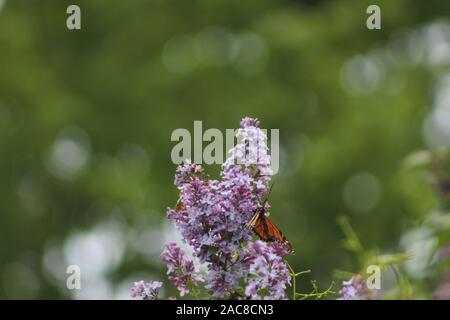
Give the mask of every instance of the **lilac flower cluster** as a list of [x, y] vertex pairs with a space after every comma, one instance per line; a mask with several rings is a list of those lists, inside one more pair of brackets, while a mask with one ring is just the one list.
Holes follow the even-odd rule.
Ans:
[[[279, 299], [285, 297], [285, 291], [290, 282], [290, 275], [282, 259], [284, 252], [277, 247], [260, 242], [252, 243], [253, 233], [245, 226], [261, 203], [261, 199], [267, 194], [272, 173], [266, 142], [268, 138], [259, 127], [259, 120], [245, 117], [241, 122], [241, 127], [237, 132], [238, 144], [229, 151], [230, 155], [223, 166], [220, 180], [208, 179], [199, 165], [187, 162], [176, 170], [175, 185], [180, 190], [180, 197], [175, 208], [170, 208], [167, 213], [167, 217], [177, 228], [181, 234], [184, 242], [191, 246], [200, 263], [206, 264], [207, 270], [205, 287], [214, 297]], [[186, 291], [185, 278], [172, 275], [172, 280], [183, 295]], [[164, 260], [168, 265], [170, 274], [174, 269], [176, 258], [168, 258], [163, 254]], [[192, 280], [194, 276], [193, 266], [186, 274]], [[243, 289], [241, 283], [246, 283], [247, 287]], [[264, 291], [264, 296], [259, 295]]]
[[169, 281], [180, 291], [180, 295], [183, 296], [190, 291], [189, 286], [197, 286], [199, 282], [202, 282], [203, 280], [202, 276], [198, 274], [198, 271], [195, 266], [193, 260], [188, 259], [185, 254], [183, 250], [174, 243], [169, 243], [161, 255], [161, 260], [167, 264], [168, 270], [167, 272]]
[[[450, 271], [446, 270], [443, 275], [443, 280], [441, 284], [433, 293], [433, 295], [435, 299], [444, 300], [449, 300], [450, 298]], [[436, 252], [437, 261], [441, 263], [448, 263], [450, 259], [450, 244], [446, 244], [438, 250], [437, 254]]]
[[186, 160], [186, 162], [184, 166], [179, 166], [176, 171], [175, 179], [174, 183], [176, 186], [180, 186], [186, 183], [189, 183], [192, 176], [194, 175], [198, 175], [202, 173], [203, 173], [203, 169], [200, 166], [193, 163], [189, 160]]
[[443, 261], [450, 258], [450, 244], [447, 244], [438, 250], [437, 254], [436, 254], [438, 262], [439, 261]]
[[[179, 190], [180, 195], [175, 208], [168, 208], [167, 217], [176, 227], [181, 234], [184, 242], [192, 247], [195, 258], [207, 268], [205, 276], [200, 275], [194, 261], [187, 258], [183, 251], [174, 243], [168, 244], [160, 258], [167, 264], [169, 281], [179, 290], [181, 296], [186, 294], [204, 282], [204, 289], [208, 290], [212, 297], [239, 299], [286, 299], [285, 291], [291, 280], [288, 269], [283, 260], [283, 256], [287, 254], [286, 249], [279, 243], [268, 244], [260, 241], [252, 242], [253, 232], [246, 227], [246, 223], [250, 220], [255, 212], [262, 204], [262, 198], [268, 193], [270, 180], [273, 173], [270, 167], [270, 158], [268, 151], [266, 134], [259, 127], [259, 120], [251, 118], [244, 118], [236, 134], [238, 142], [229, 152], [229, 157], [223, 165], [220, 180], [210, 179], [200, 166], [189, 161], [177, 168], [174, 183]], [[144, 284], [140, 284], [138, 288], [133, 290], [134, 295], [142, 296], [139, 290]], [[269, 205], [265, 203], [265, 208], [268, 214]]]
[[130, 292], [131, 297], [136, 298], [140, 298], [144, 300], [156, 300], [158, 297], [159, 291], [162, 285], [162, 282], [156, 281], [145, 282], [143, 281], [139, 281], [134, 283], [134, 287], [131, 290], [131, 294]]
[[245, 295], [250, 298], [259, 300], [264, 298], [277, 299], [287, 299], [286, 293], [287, 285], [290, 284], [291, 278], [287, 267], [282, 258], [287, 252], [285, 248], [276, 244], [272, 246], [260, 241], [248, 244], [245, 251], [244, 260], [248, 265], [248, 282], [245, 291]]
[[447, 278], [447, 282], [445, 282], [438, 287], [433, 293], [433, 297], [436, 299], [441, 300], [449, 300], [450, 298], [450, 275], [448, 275]]
[[273, 172], [270, 166], [270, 159], [269, 150], [267, 146], [267, 136], [265, 132], [259, 128], [260, 122], [256, 119], [246, 117], [241, 120], [241, 128], [237, 130], [236, 136], [238, 141], [237, 145], [229, 151], [230, 155], [226, 161], [224, 167], [234, 166], [237, 164], [242, 164], [246, 167], [252, 167], [256, 165], [259, 171], [261, 180], [260, 184], [267, 184], [273, 174]]
[[368, 300], [369, 298], [368, 290], [364, 279], [360, 274], [353, 276], [349, 281], [343, 281], [343, 286], [339, 293], [340, 293], [340, 298], [337, 300]]

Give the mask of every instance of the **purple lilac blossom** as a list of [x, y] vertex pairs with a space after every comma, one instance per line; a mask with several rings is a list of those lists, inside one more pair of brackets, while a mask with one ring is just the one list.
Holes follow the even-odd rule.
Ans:
[[354, 275], [351, 279], [347, 281], [343, 281], [343, 286], [339, 293], [340, 293], [340, 298], [337, 300], [369, 300], [368, 291], [364, 278], [360, 275]]
[[[450, 271], [445, 271], [443, 275], [443, 278], [440, 285], [439, 286], [433, 293], [433, 295], [435, 299], [444, 300], [449, 300], [450, 298]], [[442, 261], [450, 257], [446, 254], [449, 252], [444, 252], [447, 253], [443, 256]], [[447, 251], [450, 245], [447, 244], [443, 249], [440, 249]]]
[[246, 296], [252, 299], [261, 299], [272, 300], [287, 299], [286, 290], [291, 281], [291, 277], [288, 269], [282, 258], [287, 252], [279, 246], [273, 246], [261, 241], [257, 241], [248, 244], [245, 253], [244, 261], [248, 264], [249, 269], [248, 282], [245, 291]]
[[254, 126], [253, 127], [259, 128], [260, 124], [259, 120], [256, 118], [244, 117], [240, 122], [240, 126], [243, 128]]
[[[177, 168], [174, 183], [179, 190], [180, 197], [175, 208], [168, 208], [167, 217], [176, 227], [181, 234], [183, 241], [192, 247], [196, 258], [208, 268], [204, 279], [198, 273], [197, 268], [192, 260], [187, 259], [183, 251], [174, 243], [169, 243], [160, 257], [168, 266], [169, 281], [177, 287], [181, 296], [189, 292], [191, 285], [195, 286], [202, 281], [206, 281], [205, 288], [210, 290], [212, 297], [250, 298], [255, 299], [286, 299], [285, 291], [291, 280], [288, 270], [282, 259], [287, 253], [286, 248], [277, 243], [267, 244], [260, 241], [252, 242], [253, 232], [245, 226], [261, 203], [263, 198], [267, 193], [271, 177], [273, 173], [270, 167], [270, 158], [268, 151], [266, 134], [259, 128], [260, 124], [257, 119], [245, 118], [241, 122], [241, 128], [237, 130], [238, 143], [229, 152], [229, 157], [222, 167], [221, 180], [207, 179], [201, 166], [192, 163], [188, 160]], [[246, 283], [245, 291], [241, 287], [241, 283]], [[265, 208], [268, 213], [269, 205], [266, 201]]]
[[174, 182], [175, 186], [180, 186], [184, 184], [184, 183], [188, 183], [193, 175], [202, 173], [202, 168], [194, 163], [193, 163], [188, 159], [183, 166], [178, 166], [177, 170], [176, 171], [175, 180]]
[[449, 300], [450, 298], [450, 281], [448, 282], [443, 284], [434, 291], [433, 295], [435, 299], [442, 300]]
[[[175, 186], [181, 191], [177, 207], [168, 209], [167, 216], [181, 234], [184, 242], [191, 246], [196, 257], [207, 266], [206, 283], [205, 288], [210, 290], [213, 297], [231, 297], [242, 296], [242, 289], [240, 283], [251, 281], [250, 296], [254, 298], [262, 298], [258, 292], [269, 291], [263, 298], [272, 299], [285, 298], [284, 292], [290, 281], [290, 277], [282, 258], [285, 252], [278, 244], [270, 245], [260, 242], [252, 243], [253, 233], [245, 226], [261, 203], [262, 197], [266, 195], [272, 174], [266, 141], [267, 137], [259, 127], [259, 120], [245, 117], [241, 122], [241, 127], [237, 132], [238, 143], [229, 152], [230, 156], [223, 165], [220, 180], [206, 179], [200, 166], [187, 162], [176, 169]], [[172, 275], [172, 281], [185, 294], [186, 290], [184, 278]], [[171, 274], [178, 258], [166, 258]]]
[[189, 285], [191, 284], [194, 286], [203, 281], [202, 276], [198, 274], [198, 271], [195, 266], [193, 261], [187, 258], [183, 250], [174, 243], [169, 243], [161, 255], [161, 259], [167, 264], [168, 270], [167, 272], [169, 281], [180, 291], [180, 295], [183, 296], [190, 291]]
[[135, 282], [133, 288], [132, 288], [130, 293], [131, 297], [136, 298], [140, 298], [144, 300], [155, 300], [158, 298], [158, 294], [160, 289], [162, 285], [162, 282], [156, 281], [151, 281], [147, 282], [140, 280], [142, 281]]
[[[448, 271], [444, 273], [444, 277], [442, 283], [433, 293], [433, 295], [435, 299], [444, 300], [449, 300], [450, 298], [450, 271], [449, 273]], [[437, 259], [439, 262], [443, 262], [449, 259], [450, 259], [450, 244], [446, 244], [446, 245], [440, 248], [437, 253]]]
[[229, 151], [229, 158], [225, 161], [224, 168], [238, 164], [242, 164], [247, 168], [252, 165], [256, 165], [260, 172], [263, 182], [268, 183], [268, 179], [263, 178], [273, 176], [273, 172], [270, 166], [270, 157], [269, 150], [267, 146], [267, 136], [265, 132], [259, 128], [259, 122], [257, 119], [245, 118], [241, 121], [241, 128], [237, 130], [236, 136], [238, 141], [235, 147]]
[[450, 258], [450, 244], [447, 244], [439, 249], [437, 253], [437, 257], [438, 261], [443, 261], [449, 258]]

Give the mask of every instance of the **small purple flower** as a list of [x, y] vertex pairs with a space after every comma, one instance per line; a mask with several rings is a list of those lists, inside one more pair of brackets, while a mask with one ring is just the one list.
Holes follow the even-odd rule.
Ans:
[[211, 295], [214, 297], [225, 297], [230, 294], [230, 292], [237, 286], [236, 280], [236, 276], [232, 273], [215, 266], [213, 264], [208, 272], [207, 279], [208, 284], [204, 287], [211, 290]]
[[255, 127], [259, 128], [260, 124], [259, 120], [256, 118], [245, 117], [240, 121], [240, 125], [242, 128], [251, 127]]
[[[446, 271], [443, 275], [443, 278], [440, 285], [439, 286], [433, 293], [434, 298], [440, 300], [449, 300], [450, 298], [450, 271]], [[448, 259], [449, 261], [450, 255], [450, 244], [447, 244], [440, 248], [436, 254], [437, 260], [438, 261], [442, 263], [447, 262]]]
[[434, 291], [433, 295], [435, 299], [442, 300], [449, 300], [450, 298], [450, 282], [449, 282], [442, 284], [439, 288]]
[[184, 184], [189, 183], [193, 176], [201, 174], [204, 170], [200, 166], [196, 164], [191, 162], [190, 160], [186, 160], [184, 164], [177, 167], [174, 184], [179, 188], [183, 188], [182, 187]]
[[439, 249], [436, 255], [438, 260], [439, 261], [443, 261], [449, 258], [450, 258], [450, 244], [447, 244]]
[[285, 243], [279, 242], [273, 242], [272, 245], [273, 252], [278, 256], [283, 257], [289, 254], [290, 253], [289, 249], [286, 245]]
[[162, 285], [162, 282], [156, 281], [152, 281], [146, 282], [142, 280], [141, 281], [135, 282], [133, 288], [132, 288], [130, 293], [131, 297], [136, 298], [141, 298], [144, 300], [154, 300], [158, 299], [158, 297], [159, 291]]
[[285, 254], [285, 251], [281, 251], [280, 247], [274, 247], [262, 241], [256, 241], [256, 242], [248, 244], [245, 254], [246, 256], [244, 260], [248, 267], [248, 276], [249, 280], [245, 290], [245, 294], [252, 299], [263, 299], [270, 300], [287, 299], [286, 292], [287, 287], [291, 282], [291, 278], [289, 271], [280, 254], [280, 253]]
[[168, 270], [167, 272], [169, 281], [180, 291], [180, 295], [183, 296], [190, 291], [190, 286], [196, 286], [200, 282], [204, 280], [201, 275], [197, 274], [198, 271], [195, 266], [193, 261], [187, 258], [183, 250], [174, 243], [169, 243], [161, 255], [161, 260], [167, 264]]
[[369, 298], [368, 290], [364, 279], [360, 274], [353, 276], [349, 281], [343, 281], [343, 286], [339, 293], [340, 293], [340, 298], [337, 300], [368, 300]]
[[268, 181], [273, 174], [270, 164], [271, 164], [270, 159], [269, 150], [267, 146], [267, 136], [265, 132], [259, 128], [259, 122], [257, 119], [245, 118], [241, 122], [241, 128], [237, 130], [236, 136], [238, 141], [235, 147], [228, 151], [230, 155], [224, 164], [224, 171], [227, 171], [231, 167], [238, 165], [243, 165], [248, 168], [251, 166], [256, 166], [256, 168], [259, 173], [259, 178], [268, 184]]

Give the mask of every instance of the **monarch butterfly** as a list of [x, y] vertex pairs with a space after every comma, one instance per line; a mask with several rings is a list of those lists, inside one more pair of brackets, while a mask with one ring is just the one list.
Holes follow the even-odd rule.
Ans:
[[185, 194], [181, 191], [179, 195], [179, 198], [176, 203], [175, 208], [175, 209], [177, 212], [186, 210], [186, 208], [182, 201], [182, 199], [184, 195]]
[[186, 210], [186, 208], [183, 203], [179, 200], [178, 200], [176, 204], [175, 209], [177, 211], [182, 211]]
[[294, 252], [292, 246], [276, 225], [275, 225], [270, 218], [265, 215], [264, 205], [256, 209], [254, 215], [246, 225], [249, 228], [262, 240], [268, 242], [278, 241], [282, 243], [287, 247], [290, 252]]

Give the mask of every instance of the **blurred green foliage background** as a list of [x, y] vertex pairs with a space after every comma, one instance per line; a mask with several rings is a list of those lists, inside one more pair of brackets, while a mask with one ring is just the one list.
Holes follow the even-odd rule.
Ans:
[[[388, 253], [402, 250], [399, 241], [404, 233], [418, 226], [439, 201], [421, 174], [401, 169], [406, 156], [420, 148], [448, 145], [450, 138], [449, 102], [450, 30], [450, 2], [437, 0], [335, 1], [291, 0], [269, 1], [192, 0], [70, 1], [0, 0], [0, 298], [126, 298], [133, 281], [142, 278], [163, 280], [166, 269], [158, 257], [164, 243], [177, 237], [165, 219], [165, 209], [175, 203], [178, 194], [173, 184], [175, 166], [171, 161], [171, 132], [177, 128], [193, 129], [193, 120], [203, 120], [203, 128], [236, 128], [242, 116], [259, 117], [263, 128], [280, 128], [281, 166], [272, 195], [272, 217], [291, 241], [297, 253], [288, 259], [296, 270], [312, 269], [311, 278], [318, 280], [319, 286], [329, 286], [335, 269], [354, 271], [354, 258], [342, 246], [343, 235], [335, 218], [346, 214], [364, 245]], [[68, 264], [81, 265], [82, 291], [70, 291], [65, 288]], [[382, 30], [366, 29], [366, 8], [370, 3], [381, 6]], [[82, 29], [71, 31], [66, 28], [66, 9], [69, 4], [80, 5]], [[217, 175], [220, 167], [216, 165], [205, 169]], [[436, 105], [445, 93], [444, 107]], [[439, 107], [438, 117], [429, 116]], [[166, 284], [166, 294], [175, 292]], [[306, 280], [301, 286], [310, 288]]]

